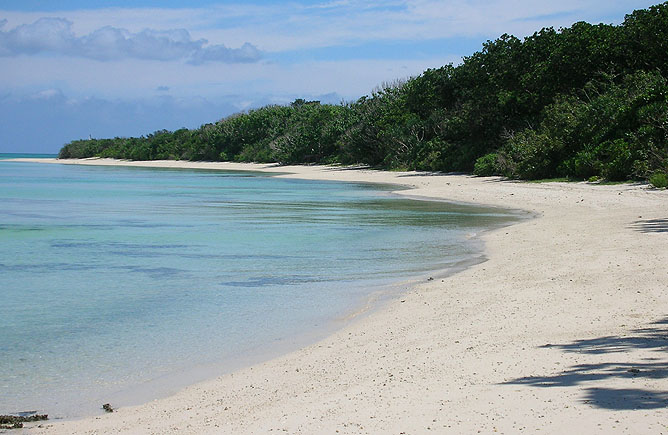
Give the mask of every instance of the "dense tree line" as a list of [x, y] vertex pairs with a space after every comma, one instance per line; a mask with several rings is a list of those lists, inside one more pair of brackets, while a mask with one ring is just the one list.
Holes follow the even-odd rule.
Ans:
[[362, 163], [382, 168], [473, 172], [480, 175], [498, 174], [516, 178], [572, 177], [580, 179], [599, 177], [611, 180], [642, 179], [668, 171], [668, 2], [629, 14], [620, 26], [579, 22], [562, 29], [545, 28], [522, 40], [508, 34], [484, 44], [482, 50], [464, 59], [461, 64], [426, 70], [421, 76], [385, 85], [354, 102], [330, 105], [300, 99], [287, 106], [269, 106], [237, 114], [193, 130], [160, 131], [137, 138], [75, 140], [62, 148], [60, 158], [76, 158], [96, 156], [138, 160], [169, 159], [298, 163]]

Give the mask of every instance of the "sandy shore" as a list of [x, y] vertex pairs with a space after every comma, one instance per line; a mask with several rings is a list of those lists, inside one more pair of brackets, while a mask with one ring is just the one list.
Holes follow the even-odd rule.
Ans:
[[403, 184], [411, 189], [404, 194], [523, 209], [535, 213], [539, 217], [483, 235], [489, 260], [452, 276], [417, 285], [404, 296], [320, 342], [284, 356], [184, 389], [176, 395], [105, 415], [74, 421], [45, 423], [30, 433], [256, 433], [522, 433], [668, 433], [668, 191], [657, 191], [641, 185], [593, 185], [586, 183], [523, 183], [456, 175], [437, 175], [323, 167], [277, 167], [265, 165], [169, 162], [125, 162], [94, 160], [68, 163], [281, 171], [299, 178]]

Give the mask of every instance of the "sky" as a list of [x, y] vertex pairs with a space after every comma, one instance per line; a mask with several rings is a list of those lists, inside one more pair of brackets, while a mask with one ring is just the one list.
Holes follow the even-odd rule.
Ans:
[[576, 22], [620, 24], [627, 13], [656, 4], [658, 0], [390, 0], [380, 1], [340, 0], [251, 1], [107, 0], [0, 0], [0, 153], [55, 153], [70, 140], [92, 137], [138, 136], [162, 129], [195, 128], [235, 113], [269, 104], [286, 104], [298, 98], [334, 103], [356, 100], [384, 83], [419, 75], [425, 69], [460, 63], [462, 58], [481, 49], [483, 43], [506, 33], [523, 38], [544, 27], [567, 27]]

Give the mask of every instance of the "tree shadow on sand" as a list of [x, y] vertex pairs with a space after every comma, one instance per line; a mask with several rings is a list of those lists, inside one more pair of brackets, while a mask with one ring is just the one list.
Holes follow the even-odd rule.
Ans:
[[[581, 364], [575, 365], [556, 375], [523, 377], [506, 382], [506, 384], [525, 385], [540, 387], [567, 387], [614, 378], [623, 379], [645, 378], [650, 379], [668, 379], [668, 361], [664, 358], [646, 358], [637, 363], [621, 362], [608, 362], [592, 364]], [[557, 348], [567, 352], [602, 355], [607, 353], [612, 355], [637, 349], [646, 349], [662, 352], [668, 351], [668, 317], [651, 324], [651, 326], [634, 330], [627, 336], [609, 336], [592, 339], [579, 340], [566, 344], [548, 344], [541, 348]], [[654, 409], [668, 407], [668, 391], [658, 391], [639, 389], [623, 389], [592, 387], [586, 387], [583, 402], [601, 408], [616, 410]]]
[[668, 219], [647, 219], [643, 220], [639, 220], [635, 222], [629, 227], [637, 231], [645, 233], [662, 232], [668, 232]]

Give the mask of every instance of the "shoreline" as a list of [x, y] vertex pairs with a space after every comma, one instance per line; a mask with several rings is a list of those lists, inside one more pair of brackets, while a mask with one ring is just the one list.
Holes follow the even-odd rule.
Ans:
[[514, 433], [520, 430], [556, 432], [668, 433], [668, 359], [666, 353], [668, 265], [668, 191], [655, 191], [639, 185], [593, 185], [586, 183], [525, 183], [458, 175], [386, 172], [338, 167], [189, 162], [121, 162], [109, 160], [56, 161], [52, 163], [207, 169], [254, 170], [284, 173], [278, 177], [393, 184], [409, 187], [397, 194], [526, 210], [537, 217], [481, 234], [487, 261], [441, 279], [415, 285], [403, 295], [318, 342], [291, 353], [184, 389], [175, 395], [109, 414], [80, 420], [44, 422], [30, 432], [51, 434], [89, 432], [161, 433], [175, 429], [190, 433], [254, 433], [280, 429], [292, 433], [336, 432], [468, 433], [477, 431]]
[[[504, 227], [531, 217], [522, 211], [491, 207], [480, 207], [481, 212], [499, 213], [510, 220], [479, 229], [464, 236], [461, 241], [474, 247], [468, 258], [454, 262], [441, 260], [429, 267], [424, 263], [424, 270], [416, 270], [405, 276], [379, 278], [383, 283], [370, 280], [363, 286], [369, 294], [347, 304], [348, 308], [337, 316], [329, 318], [313, 329], [304, 330], [271, 343], [259, 346], [234, 358], [229, 358], [181, 367], [152, 379], [140, 381], [100, 395], [93, 403], [110, 403], [116, 407], [137, 406], [153, 400], [168, 397], [187, 387], [267, 361], [292, 352], [320, 341], [346, 326], [361, 319], [379, 309], [387, 302], [399, 298], [408, 289], [428, 279], [441, 279], [484, 261], [483, 244], [479, 237], [481, 233]], [[80, 406], [67, 406], [67, 412], [47, 407], [37, 407], [29, 404], [18, 409], [39, 409], [39, 412], [48, 413], [54, 421], [70, 421], [103, 415], [101, 407], [91, 407], [82, 402]], [[438, 198], [427, 198], [397, 193], [411, 190], [403, 185], [367, 182], [354, 183], [372, 186], [381, 198], [401, 198], [423, 202], [440, 202], [472, 206], [467, 203], [446, 202]], [[163, 162], [171, 167], [163, 167], [162, 162], [139, 162], [129, 162], [133, 168], [150, 164], [150, 169], [215, 172], [220, 169], [203, 168], [196, 162], [197, 168], [184, 167], [190, 162], [173, 162]], [[30, 158], [7, 159], [6, 161], [48, 163], [79, 165], [93, 165], [95, 158], [88, 161], [70, 160], [61, 161], [40, 157]], [[290, 176], [285, 172], [273, 172], [273, 166], [268, 173], [263, 170], [246, 171], [242, 167], [231, 172], [265, 173], [272, 176], [276, 174]], [[125, 162], [105, 161], [103, 166], [125, 166]], [[336, 181], [325, 181], [325, 183], [348, 183]]]

